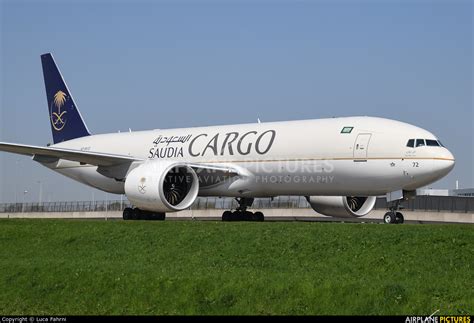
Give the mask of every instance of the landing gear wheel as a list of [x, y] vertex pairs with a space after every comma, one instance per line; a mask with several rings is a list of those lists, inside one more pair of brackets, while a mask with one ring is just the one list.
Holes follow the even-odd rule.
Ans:
[[125, 208], [123, 211], [123, 220], [131, 220], [133, 215], [133, 209], [129, 208]]
[[384, 216], [384, 222], [388, 224], [400, 224], [404, 223], [404, 217], [402, 213], [397, 210], [403, 209], [403, 207], [401, 204], [402, 201], [403, 200], [399, 199], [394, 201], [389, 202], [389, 210]]
[[223, 211], [222, 217], [222, 221], [231, 221], [232, 217], [232, 212], [230, 211], [225, 211], [224, 213]]
[[245, 221], [251, 221], [253, 220], [253, 216], [254, 214], [252, 212], [248, 211], [244, 211], [240, 213], [242, 214], [242, 220]]
[[395, 223], [398, 224], [403, 224], [404, 222], [404, 217], [402, 213], [398, 212], [396, 212], [395, 219]]
[[138, 208], [134, 208], [132, 212], [132, 220], [140, 220], [141, 218], [141, 212]]
[[244, 219], [244, 212], [240, 211], [236, 210], [238, 211], [235, 211], [231, 213], [231, 217], [232, 221], [243, 221]]
[[167, 213], [155, 213], [153, 212], [141, 211], [141, 218], [147, 220], [157, 221], [161, 221], [165, 220], [166, 214]]
[[123, 212], [123, 219], [126, 220], [165, 220], [166, 216], [166, 213], [158, 213], [147, 211], [141, 210], [138, 208], [130, 209], [132, 208], [125, 208]]
[[151, 213], [149, 216], [149, 220], [154, 220], [161, 221], [165, 220], [165, 213]]
[[264, 221], [264, 214], [261, 212], [258, 211], [254, 213], [254, 220], [257, 221]]
[[384, 219], [384, 223], [389, 224], [391, 224], [395, 223], [396, 219], [396, 217], [394, 213], [392, 212], [387, 212], [386, 214], [385, 212]]

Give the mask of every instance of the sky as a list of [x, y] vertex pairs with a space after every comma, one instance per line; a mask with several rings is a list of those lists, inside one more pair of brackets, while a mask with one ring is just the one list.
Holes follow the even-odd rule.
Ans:
[[[0, 1], [0, 141], [39, 145], [52, 142], [40, 60], [40, 55], [49, 51], [53, 54], [90, 130], [94, 133], [225, 124], [290, 120], [362, 115], [390, 118], [416, 125], [435, 133], [456, 157], [456, 166], [448, 176], [429, 187], [453, 188], [457, 179], [461, 187], [474, 187], [473, 96], [473, 1], [346, 0], [326, 1]], [[49, 201], [101, 200], [120, 198], [88, 187], [61, 176], [24, 157], [0, 153], [0, 202], [22, 202]]]

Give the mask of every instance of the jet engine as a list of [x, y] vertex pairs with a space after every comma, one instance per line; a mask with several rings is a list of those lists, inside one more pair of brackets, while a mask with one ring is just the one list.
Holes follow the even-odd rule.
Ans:
[[366, 197], [344, 196], [309, 196], [311, 197], [306, 197], [309, 203], [314, 210], [319, 213], [327, 216], [338, 217], [360, 217], [369, 213], [374, 207], [376, 200], [376, 196]]
[[196, 172], [190, 167], [182, 163], [170, 161], [148, 161], [134, 169], [127, 175], [125, 182], [125, 192], [130, 202], [135, 206], [142, 210], [157, 212], [173, 212], [185, 209], [192, 205], [197, 196], [199, 188], [199, 181]]

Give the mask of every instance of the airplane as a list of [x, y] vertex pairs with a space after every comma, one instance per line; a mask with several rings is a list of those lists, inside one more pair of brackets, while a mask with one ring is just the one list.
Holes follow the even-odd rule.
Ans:
[[31, 156], [33, 160], [58, 173], [103, 191], [118, 194], [125, 194], [134, 207], [123, 209], [123, 220], [147, 219], [164, 220], [167, 213], [188, 209], [199, 196], [234, 197], [239, 204], [235, 211], [229, 210], [222, 213], [222, 221], [244, 220], [264, 221], [264, 213], [248, 211], [255, 198], [283, 196], [304, 196], [315, 211], [326, 216], [341, 217], [362, 217], [374, 208], [377, 196], [385, 195], [390, 206], [383, 219], [384, 223], [403, 223], [404, 217], [400, 211], [400, 201], [414, 197], [417, 189], [439, 180], [450, 172], [455, 164], [455, 157], [431, 132], [407, 123], [383, 118], [362, 116], [279, 122], [262, 122], [246, 124], [140, 131], [93, 135], [89, 130], [51, 54], [46, 52], [41, 57], [53, 143], [44, 147], [0, 142], [0, 151]]

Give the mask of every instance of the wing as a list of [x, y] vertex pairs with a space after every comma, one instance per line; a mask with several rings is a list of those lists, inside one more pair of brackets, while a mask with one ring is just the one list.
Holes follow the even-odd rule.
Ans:
[[26, 145], [7, 143], [0, 142], [0, 151], [2, 151], [35, 157], [45, 157], [68, 160], [98, 166], [113, 166], [126, 163], [131, 163], [135, 161], [140, 161], [143, 159], [138, 159], [134, 157], [128, 156], [86, 151], [63, 148], [45, 147]]
[[[63, 148], [45, 147], [7, 143], [0, 142], [0, 151], [2, 151], [29, 156], [39, 162], [54, 162], [60, 159], [69, 160], [86, 164], [98, 166], [97, 171], [105, 176], [122, 180], [124, 179], [132, 163], [140, 163], [146, 160], [129, 156], [78, 150]], [[185, 163], [195, 170], [200, 180], [201, 185], [207, 187], [219, 184], [224, 180], [233, 177], [243, 175], [237, 170], [231, 167], [196, 163]]]

